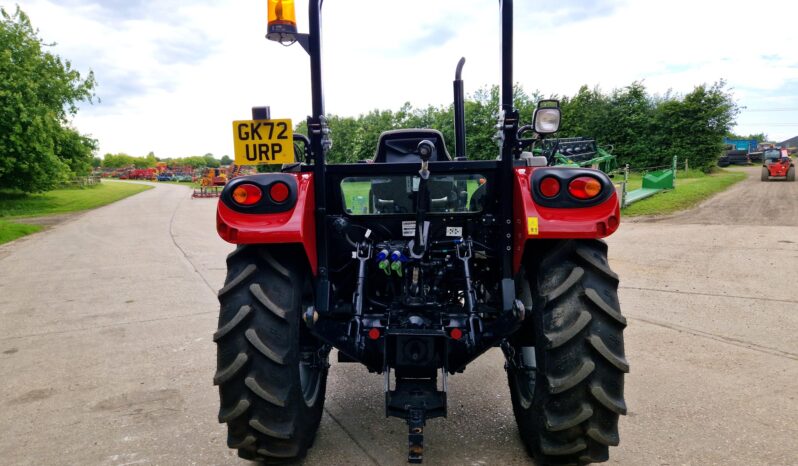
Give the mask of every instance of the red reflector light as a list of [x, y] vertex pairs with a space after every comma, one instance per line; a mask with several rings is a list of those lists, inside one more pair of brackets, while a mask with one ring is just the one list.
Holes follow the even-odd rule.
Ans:
[[463, 334], [462, 330], [458, 328], [453, 328], [450, 332], [450, 337], [455, 340], [459, 340], [462, 338]]
[[595, 198], [601, 191], [602, 187], [600, 182], [594, 178], [586, 176], [582, 176], [574, 179], [569, 183], [568, 191], [574, 198], [585, 200]]
[[235, 188], [232, 194], [233, 199], [237, 204], [246, 206], [253, 205], [259, 201], [262, 197], [262, 192], [260, 188], [251, 184], [242, 184]]
[[371, 328], [368, 333], [368, 337], [372, 340], [376, 340], [380, 338], [381, 334], [380, 330], [377, 328]]
[[549, 198], [554, 197], [560, 192], [560, 184], [559, 180], [553, 177], [545, 177], [540, 183], [539, 188], [542, 195]]
[[277, 182], [272, 184], [269, 190], [269, 195], [272, 201], [279, 204], [284, 202], [288, 199], [290, 192], [288, 185], [281, 182]]

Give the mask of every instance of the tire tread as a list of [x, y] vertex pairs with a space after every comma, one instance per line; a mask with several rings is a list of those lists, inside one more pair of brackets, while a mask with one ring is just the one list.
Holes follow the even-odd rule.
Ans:
[[295, 250], [284, 245], [276, 246], [250, 245], [236, 248], [227, 258], [228, 274], [225, 284], [218, 294], [221, 307], [218, 328], [213, 336], [217, 346], [217, 369], [213, 383], [219, 386], [220, 404], [218, 419], [228, 427], [227, 446], [238, 450], [240, 458], [268, 463], [297, 461], [304, 457], [312, 444], [320, 423], [326, 387], [326, 368], [322, 370], [318, 395], [314, 404], [308, 405], [303, 398], [299, 373], [301, 344], [321, 344], [302, 335], [300, 316], [309, 273], [298, 259]]
[[609, 460], [609, 447], [619, 444], [618, 417], [628, 412], [623, 396], [623, 377], [630, 369], [624, 353], [622, 333], [627, 323], [619, 308], [617, 294], [619, 280], [608, 264], [606, 243], [599, 240], [561, 240], [544, 244], [549, 247], [539, 254], [525, 258], [524, 268], [527, 272], [534, 306], [531, 324], [523, 326], [511, 344], [526, 346], [535, 341], [537, 367], [535, 391], [531, 401], [521, 402], [519, 388], [524, 386], [523, 369], [507, 364], [514, 411], [522, 440], [539, 464], [584, 464]]

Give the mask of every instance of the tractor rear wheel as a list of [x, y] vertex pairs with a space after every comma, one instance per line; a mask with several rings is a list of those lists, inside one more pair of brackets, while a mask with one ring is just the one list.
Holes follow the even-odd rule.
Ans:
[[224, 287], [218, 293], [221, 306], [218, 329], [213, 336], [217, 346], [217, 370], [213, 383], [219, 386], [220, 400], [219, 421], [228, 425], [228, 446], [237, 450], [241, 458], [268, 463], [294, 461], [303, 457], [313, 442], [320, 422], [325, 395], [328, 363], [326, 347], [310, 334], [300, 319], [303, 306], [312, 303], [312, 286], [308, 270], [294, 250], [283, 246], [279, 248], [252, 245], [240, 247], [227, 257], [228, 272]]
[[795, 168], [794, 166], [789, 168], [786, 177], [787, 181], [795, 181]]
[[769, 170], [765, 167], [763, 167], [761, 173], [761, 181], [768, 181], [769, 179]]
[[507, 368], [513, 407], [521, 438], [527, 449], [541, 464], [582, 464], [607, 461], [610, 447], [619, 444], [618, 419], [627, 412], [623, 394], [624, 374], [630, 370], [624, 354], [623, 331], [627, 322], [620, 312], [617, 293], [618, 279], [608, 266], [606, 243], [598, 240], [565, 240], [539, 244], [546, 252], [526, 256], [524, 265], [529, 283], [534, 310], [521, 329], [511, 338]]

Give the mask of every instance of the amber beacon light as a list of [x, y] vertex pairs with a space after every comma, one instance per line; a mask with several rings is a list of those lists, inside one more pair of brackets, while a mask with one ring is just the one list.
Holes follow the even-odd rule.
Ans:
[[295, 4], [294, 0], [268, 0], [268, 26], [267, 39], [277, 41], [283, 43], [288, 42], [292, 42], [296, 41], [297, 27], [295, 12]]

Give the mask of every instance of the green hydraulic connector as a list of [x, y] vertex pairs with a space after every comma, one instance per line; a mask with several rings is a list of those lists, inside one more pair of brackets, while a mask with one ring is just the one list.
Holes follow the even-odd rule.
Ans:
[[389, 267], [390, 263], [388, 259], [387, 259], [380, 261], [378, 265], [379, 269], [383, 270], [387, 276], [391, 274], [391, 268]]
[[391, 269], [395, 271], [398, 276], [401, 277], [403, 276], [402, 267], [402, 262], [398, 260], [391, 264]]

